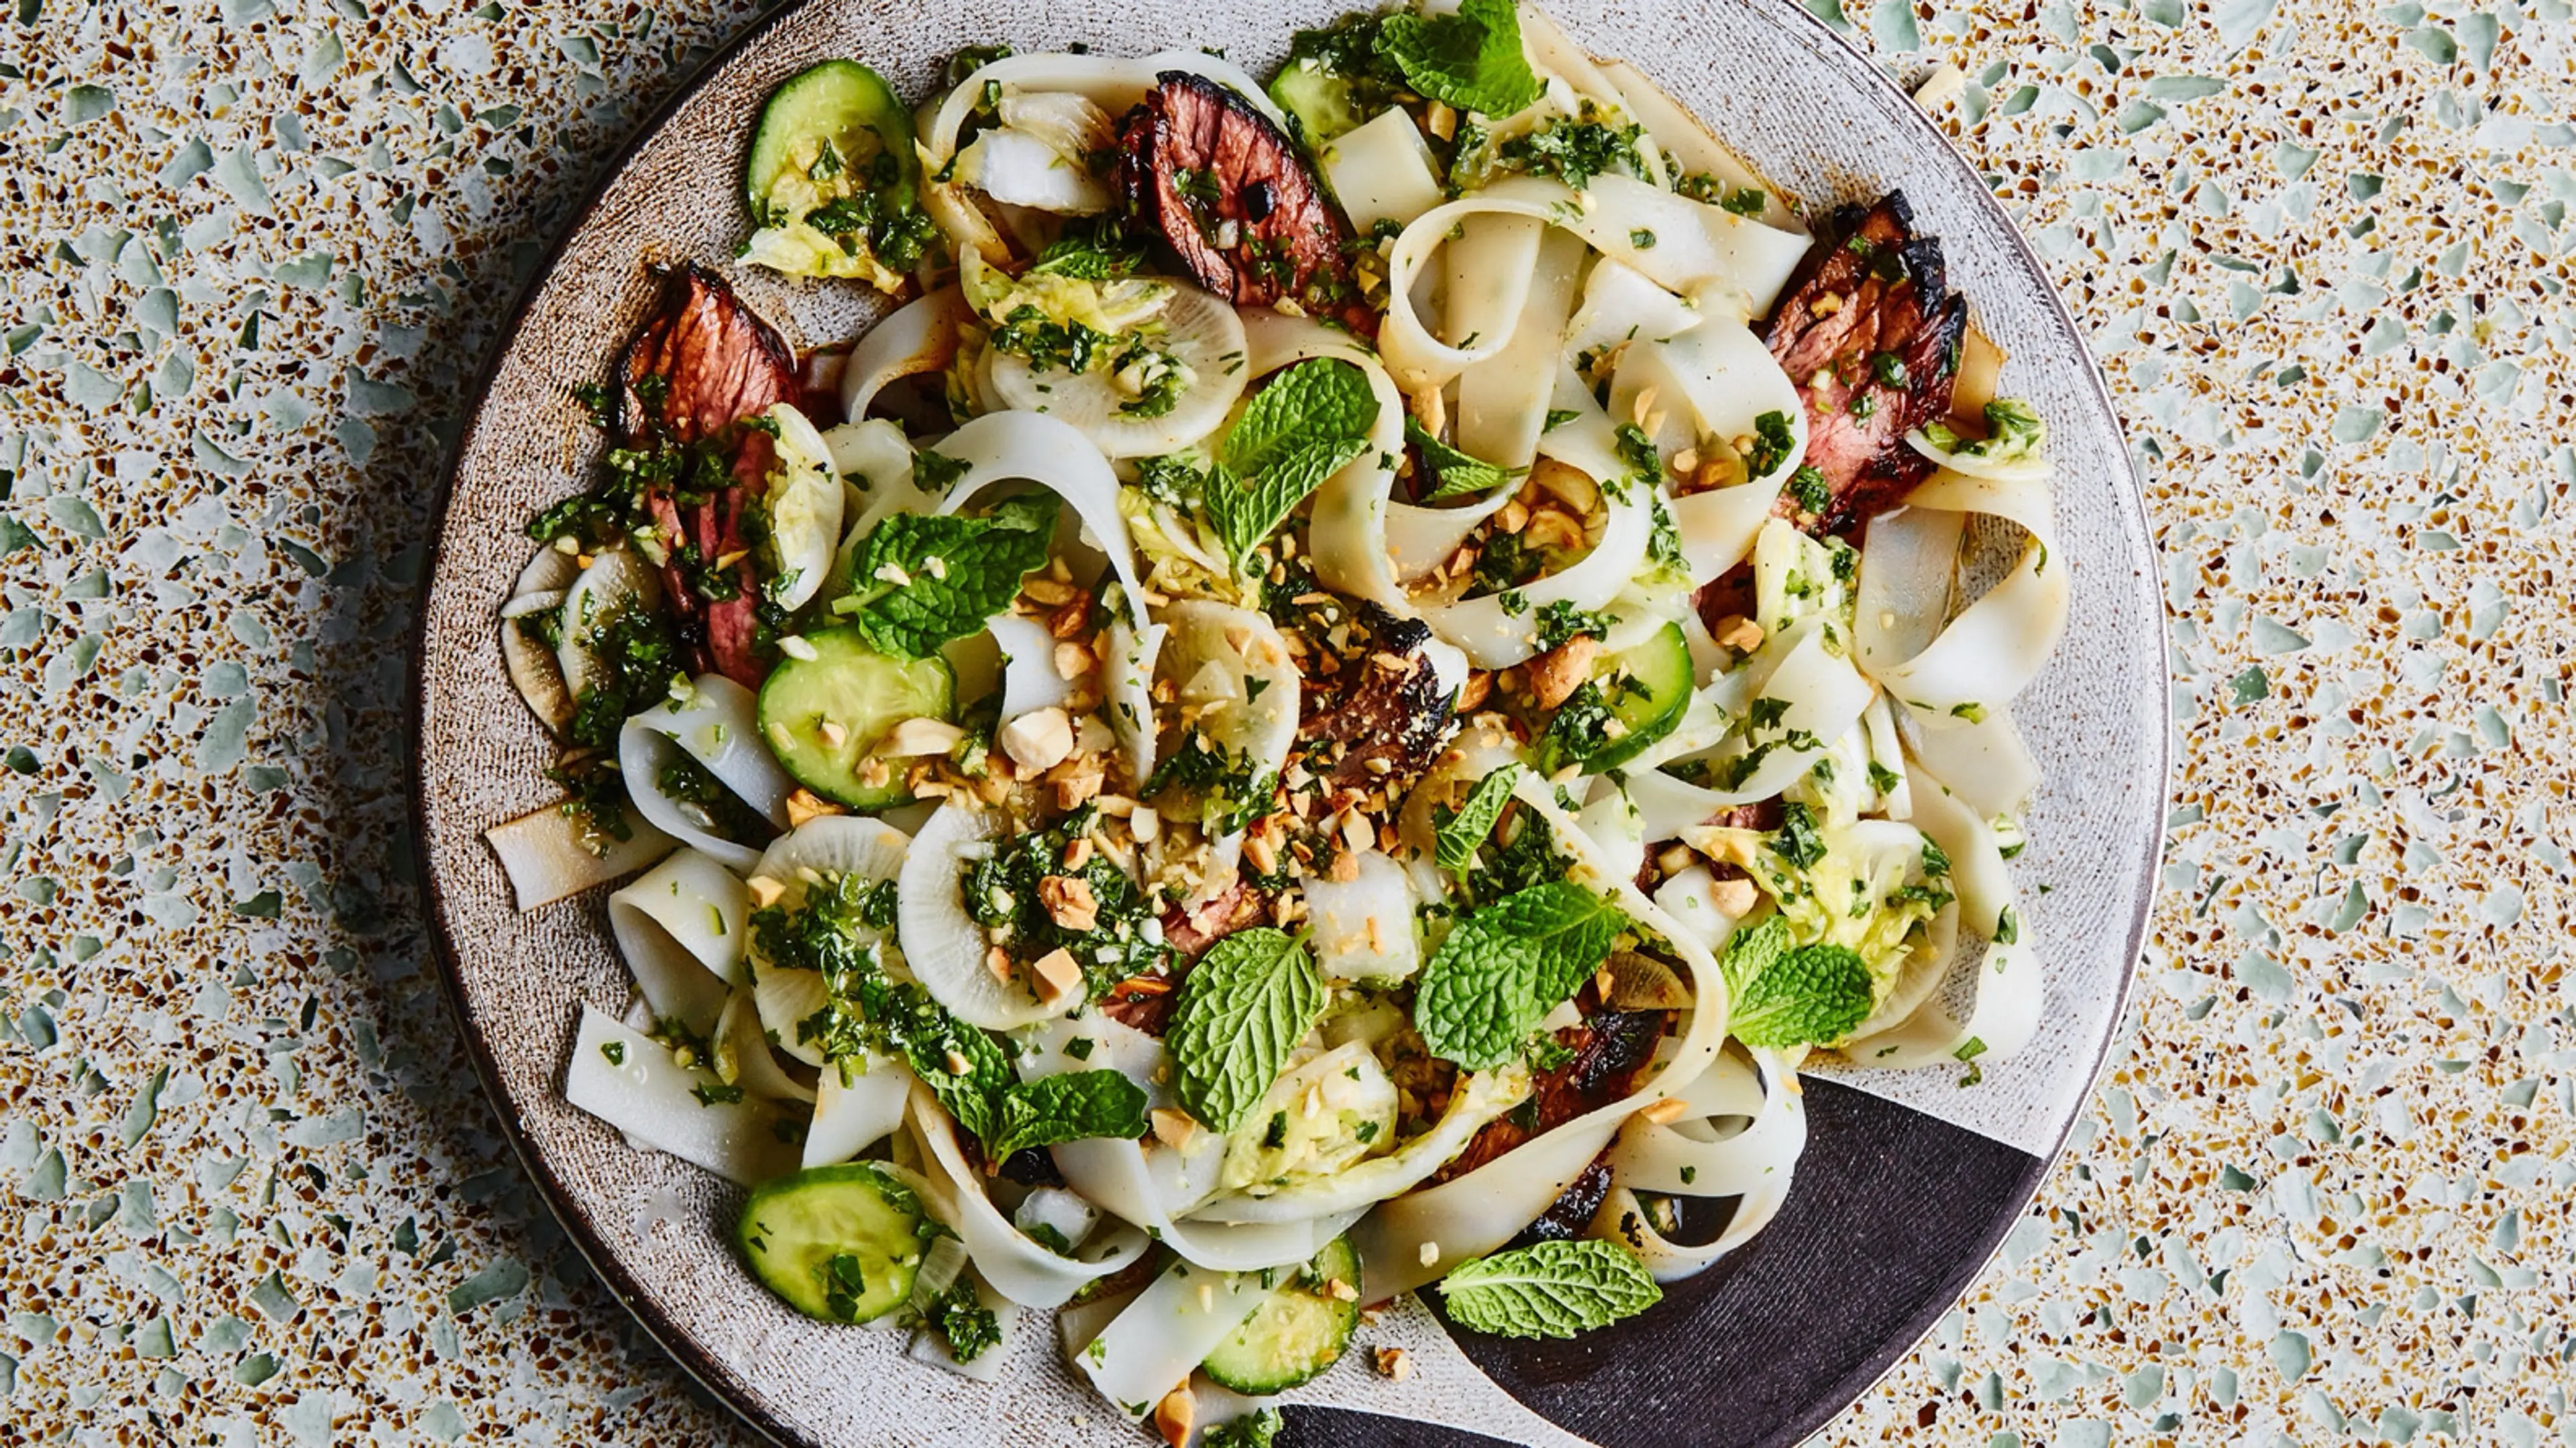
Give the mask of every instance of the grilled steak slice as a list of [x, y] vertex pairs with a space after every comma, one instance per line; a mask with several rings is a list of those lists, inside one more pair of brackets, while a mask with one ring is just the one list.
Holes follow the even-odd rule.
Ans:
[[[1400, 794], [1435, 758], [1451, 719], [1451, 695], [1440, 683], [1424, 649], [1432, 634], [1421, 620], [1398, 620], [1375, 603], [1361, 603], [1356, 621], [1365, 632], [1365, 649], [1349, 657], [1337, 674], [1308, 674], [1298, 741], [1309, 769], [1339, 789], [1384, 789], [1391, 798]], [[1387, 773], [1374, 773], [1368, 765], [1371, 759], [1388, 760]]]
[[[1471, 1139], [1465, 1149], [1432, 1178], [1435, 1183], [1466, 1174], [1559, 1125], [1632, 1093], [1639, 1073], [1649, 1064], [1670, 1018], [1670, 1012], [1596, 1009], [1584, 1024], [1557, 1032], [1558, 1043], [1576, 1052], [1569, 1061], [1537, 1076], [1532, 1097], [1520, 1107], [1487, 1124]], [[1583, 998], [1594, 999], [1588, 983]]]
[[1122, 122], [1117, 186], [1136, 232], [1161, 235], [1188, 274], [1208, 290], [1241, 306], [1262, 306], [1289, 298], [1314, 315], [1338, 321], [1363, 337], [1373, 335], [1377, 320], [1352, 281], [1346, 246], [1353, 236], [1346, 219], [1309, 171], [1292, 142], [1266, 115], [1226, 88], [1195, 74], [1172, 70]]
[[1809, 430], [1804, 462], [1822, 474], [1831, 502], [1810, 516], [1785, 492], [1780, 509], [1816, 534], [1850, 534], [1864, 527], [1870, 517], [1895, 505], [1934, 466], [1903, 443], [1906, 431], [1947, 415], [1967, 318], [1965, 298], [1948, 290], [1940, 243], [1914, 231], [1910, 210], [1900, 190], [1870, 206], [1850, 205], [1834, 212], [1773, 311], [1765, 332], [1767, 347], [1802, 393]]
[[[647, 503], [671, 550], [664, 589], [696, 672], [713, 669], [754, 688], [767, 670], [756, 648], [758, 582], [741, 521], [749, 499], [763, 489], [774, 458], [770, 437], [736, 425], [779, 402], [800, 397], [795, 359], [782, 336], [738, 301], [721, 278], [692, 263], [668, 270], [662, 308], [640, 328], [621, 355], [618, 433], [628, 448], [712, 448], [727, 459], [731, 484], [707, 493], [676, 493], [668, 483], [648, 493]], [[693, 557], [703, 571], [732, 554], [732, 597], [714, 601], [703, 596], [687, 564]]]
[[[684, 445], [722, 434], [729, 426], [778, 402], [796, 400], [801, 393], [793, 353], [781, 335], [742, 304], [719, 276], [692, 263], [667, 270], [663, 306], [631, 339], [620, 361], [622, 392], [618, 427], [629, 447], [664, 442]], [[636, 387], [647, 378], [660, 378], [659, 396], [650, 400]]]

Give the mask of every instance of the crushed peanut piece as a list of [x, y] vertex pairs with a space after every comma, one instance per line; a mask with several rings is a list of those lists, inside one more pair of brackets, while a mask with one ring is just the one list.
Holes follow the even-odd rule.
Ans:
[[1375, 1369], [1381, 1375], [1394, 1382], [1402, 1382], [1412, 1373], [1412, 1362], [1406, 1349], [1399, 1347], [1388, 1347], [1375, 1350], [1374, 1358]]
[[1196, 1407], [1193, 1392], [1186, 1381], [1163, 1397], [1154, 1409], [1153, 1420], [1157, 1431], [1170, 1448], [1181, 1448], [1191, 1439], [1196, 1417]]
[[783, 896], [785, 887], [783, 883], [769, 876], [757, 874], [745, 881], [750, 900], [754, 907], [764, 909], [776, 904]]
[[1039, 895], [1050, 917], [1059, 928], [1078, 933], [1088, 933], [1096, 928], [1098, 907], [1096, 897], [1088, 881], [1079, 877], [1049, 875], [1039, 881]]
[[1068, 951], [1059, 947], [1038, 960], [1031, 968], [1033, 975], [1040, 985], [1040, 1000], [1050, 1002], [1060, 1001], [1079, 992], [1083, 981], [1081, 968]]
[[823, 816], [847, 813], [839, 804], [823, 799], [800, 787], [790, 792], [784, 803], [791, 828], [799, 827], [808, 821]]
[[1536, 701], [1543, 708], [1558, 708], [1579, 687], [1590, 679], [1601, 641], [1588, 633], [1567, 639], [1563, 644], [1530, 662], [1530, 677]]

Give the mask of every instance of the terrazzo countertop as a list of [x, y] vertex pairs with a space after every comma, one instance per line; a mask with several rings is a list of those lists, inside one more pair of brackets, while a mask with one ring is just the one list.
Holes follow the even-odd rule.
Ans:
[[[749, 1438], [643, 1341], [537, 1205], [455, 1043], [423, 933], [404, 803], [404, 658], [439, 463], [505, 303], [636, 119], [754, 13], [590, 4], [228, 0], [192, 6], [17, 0], [0, 23], [0, 755], [0, 1442], [737, 1444]], [[1851, 9], [1812, 1], [1910, 82], [1946, 59], [1968, 83], [1937, 110], [2034, 238], [2112, 377], [2164, 553], [2178, 774], [2163, 894], [2124, 1042], [2061, 1167], [1964, 1304], [1824, 1437], [2004, 1444], [2576, 1441], [2576, 989], [2570, 989], [2576, 744], [2567, 709], [2576, 405], [2576, 29], [2567, 0], [2374, 4], [2255, 0]]]

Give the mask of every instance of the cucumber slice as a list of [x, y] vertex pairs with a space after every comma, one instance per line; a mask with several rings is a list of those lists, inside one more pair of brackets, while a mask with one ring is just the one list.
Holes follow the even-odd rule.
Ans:
[[934, 1229], [914, 1191], [877, 1163], [850, 1163], [805, 1170], [760, 1186], [752, 1192], [737, 1223], [736, 1238], [750, 1267], [767, 1287], [801, 1313], [838, 1324], [867, 1322], [906, 1303]]
[[[1569, 764], [1579, 764], [1586, 774], [1598, 774], [1626, 763], [1672, 732], [1682, 718], [1694, 690], [1695, 671], [1685, 636], [1676, 624], [1667, 624], [1640, 644], [1616, 654], [1604, 655], [1595, 664], [1591, 681], [1585, 686], [1623, 727], [1596, 748], [1580, 752], [1553, 727], [1542, 740], [1539, 763], [1541, 770], [1551, 774]], [[1585, 696], [1579, 692], [1569, 709]]]
[[[920, 181], [910, 113], [878, 72], [851, 60], [823, 61], [789, 79], [773, 92], [760, 113], [744, 174], [746, 200], [757, 223], [763, 224], [782, 207], [797, 221], [835, 200], [872, 191], [887, 211], [912, 207]], [[823, 159], [827, 142], [833, 156]]]
[[[1294, 1278], [1273, 1291], [1251, 1317], [1208, 1356], [1200, 1366], [1214, 1382], [1235, 1391], [1257, 1396], [1275, 1393], [1306, 1383], [1329, 1369], [1346, 1352], [1359, 1318], [1360, 1260], [1347, 1237], [1332, 1241]], [[1333, 1283], [1347, 1284], [1352, 1294], [1346, 1299], [1333, 1293]]]
[[874, 785], [863, 782], [861, 771], [870, 751], [893, 725], [913, 717], [951, 718], [955, 693], [953, 672], [943, 659], [901, 660], [872, 650], [849, 628], [837, 628], [804, 635], [814, 658], [782, 657], [761, 688], [758, 709], [759, 729], [786, 771], [811, 791], [857, 810], [878, 810], [908, 801], [900, 761], [889, 761], [886, 780]]

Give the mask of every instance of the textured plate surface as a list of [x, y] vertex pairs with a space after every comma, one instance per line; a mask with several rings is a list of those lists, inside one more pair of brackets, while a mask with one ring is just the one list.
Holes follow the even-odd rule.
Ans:
[[[1871, 66], [1788, 0], [1611, 9], [1588, 0], [1550, 7], [1581, 43], [1638, 61], [1782, 188], [1817, 208], [1903, 185], [1985, 328], [2012, 354], [2005, 390], [2031, 398], [2055, 430], [2061, 532], [2077, 586], [2068, 641], [2018, 711], [2047, 775], [2021, 862], [2027, 912], [2048, 961], [2051, 1007], [2038, 1040], [1971, 1093], [1938, 1078], [1862, 1093], [1820, 1084], [1800, 1187], [1777, 1223], [1745, 1251], [1620, 1332], [1567, 1345], [1469, 1344], [1499, 1388], [1572, 1434], [1602, 1443], [1792, 1443], [1839, 1409], [1921, 1333], [1980, 1267], [2033, 1191], [2099, 1064], [2122, 1004], [2152, 888], [2165, 772], [2161, 635], [2138, 491], [2101, 381], [2039, 268], [1973, 173]], [[1000, 39], [1031, 50], [1085, 43], [1108, 54], [1218, 45], [1257, 74], [1276, 61], [1291, 29], [1340, 12], [1334, 0], [1135, 6], [1017, 0], [905, 5], [812, 0], [749, 34], [644, 132], [526, 297], [461, 441], [418, 641], [419, 818], [449, 986], [478, 1065], [540, 1186], [602, 1276], [693, 1373], [780, 1442], [1135, 1443], [1041, 1344], [1023, 1343], [1005, 1383], [990, 1389], [898, 1360], [901, 1335], [826, 1328], [797, 1318], [754, 1286], [724, 1245], [737, 1193], [671, 1158], [636, 1152], [556, 1091], [581, 1002], [619, 1009], [628, 991], [597, 895], [519, 917], [481, 831], [547, 802], [548, 744], [503, 677], [492, 617], [529, 548], [521, 527], [534, 509], [583, 485], [595, 445], [571, 386], [597, 378], [654, 293], [647, 262], [728, 259], [743, 233], [735, 180], [751, 116], [774, 83], [826, 55], [862, 57], [917, 99], [956, 45]], [[872, 314], [853, 288], [791, 285], [726, 266], [747, 300], [803, 347], [844, 339]], [[1347, 1363], [1322, 1383], [1335, 1403], [1404, 1417], [1472, 1421], [1537, 1438], [1445, 1395], [1497, 1395], [1472, 1374], [1384, 1386]], [[1459, 1443], [1459, 1435], [1340, 1412], [1298, 1414], [1301, 1441]], [[1910, 1098], [1943, 1122], [1891, 1105], [1882, 1094]]]

